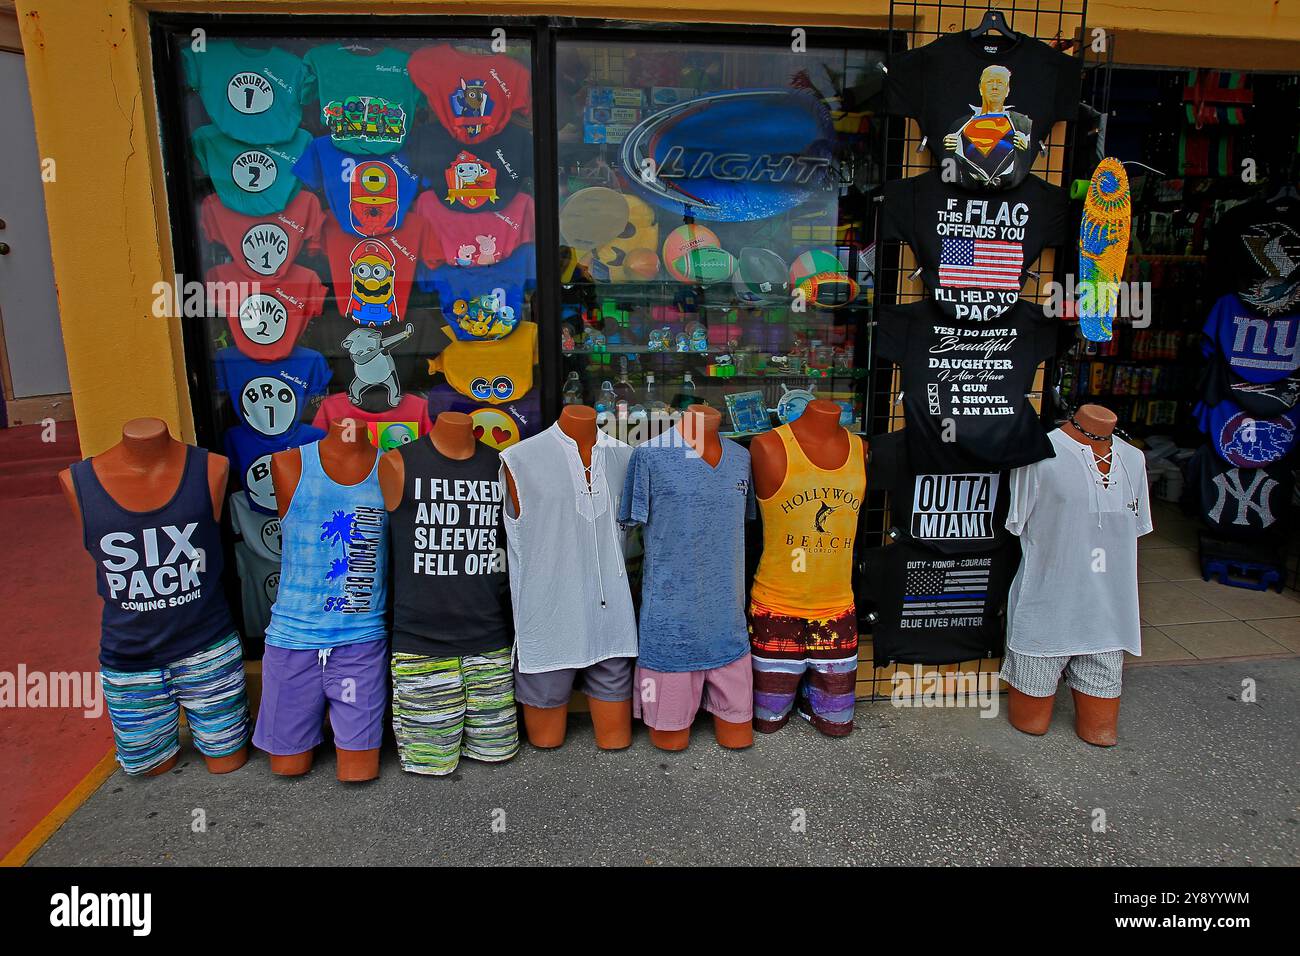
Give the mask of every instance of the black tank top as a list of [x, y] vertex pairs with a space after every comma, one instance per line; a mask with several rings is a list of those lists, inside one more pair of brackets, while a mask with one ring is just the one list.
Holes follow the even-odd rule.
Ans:
[[171, 500], [158, 509], [138, 513], [122, 508], [100, 484], [89, 458], [70, 467], [82, 517], [85, 547], [95, 560], [98, 592], [103, 599], [100, 664], [114, 670], [137, 671], [164, 667], [224, 639], [235, 630], [221, 582], [224, 559], [219, 527], [215, 521], [208, 477], [208, 452], [191, 446], [187, 451], [180, 484]]
[[446, 458], [427, 437], [400, 447], [404, 470], [403, 501], [390, 515], [390, 551], [393, 576], [393, 652], [442, 657], [466, 656], [509, 647], [514, 636], [505, 555], [504, 529], [498, 452], [479, 442], [471, 459], [462, 461]]

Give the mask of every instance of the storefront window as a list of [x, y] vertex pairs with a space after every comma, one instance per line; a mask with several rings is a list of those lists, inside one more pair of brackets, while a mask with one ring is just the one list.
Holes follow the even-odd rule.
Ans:
[[660, 430], [673, 413], [693, 403], [708, 403], [724, 413], [723, 428], [732, 435], [749, 435], [793, 419], [813, 397], [841, 403], [846, 427], [863, 430], [866, 319], [873, 299], [873, 248], [869, 239], [867, 190], [879, 182], [877, 130], [859, 92], [878, 69], [880, 54], [856, 47], [793, 52], [786, 46], [651, 42], [620, 38], [607, 41], [559, 41], [556, 57], [556, 98], [562, 403], [594, 405], [604, 423], [634, 443]]

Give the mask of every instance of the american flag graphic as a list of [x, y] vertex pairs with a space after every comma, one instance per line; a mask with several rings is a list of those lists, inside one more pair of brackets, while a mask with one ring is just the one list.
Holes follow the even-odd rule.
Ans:
[[940, 285], [950, 287], [1019, 290], [1024, 262], [1023, 245], [1017, 242], [962, 238], [942, 238], [939, 273]]
[[906, 577], [903, 612], [904, 618], [954, 614], [974, 615], [983, 613], [987, 597], [990, 572], [989, 565], [980, 568], [964, 569], [959, 566], [953, 567], [908, 569]]

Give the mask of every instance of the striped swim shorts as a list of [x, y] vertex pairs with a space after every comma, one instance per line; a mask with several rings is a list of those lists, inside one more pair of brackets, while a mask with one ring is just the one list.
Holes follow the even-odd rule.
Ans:
[[1124, 650], [1118, 650], [1081, 655], [1040, 657], [1026, 655], [1008, 649], [1004, 657], [1000, 677], [1024, 695], [1036, 697], [1053, 696], [1062, 677], [1070, 688], [1092, 697], [1112, 699], [1121, 696]]
[[754, 690], [754, 729], [771, 734], [785, 725], [793, 710], [827, 736], [846, 736], [852, 731], [858, 654], [857, 613], [852, 607], [832, 618], [808, 619], [783, 615], [753, 601], [750, 610], [750, 635]]
[[402, 768], [408, 772], [430, 775], [446, 775], [456, 770], [461, 756], [485, 762], [499, 762], [511, 759], [518, 751], [519, 736], [509, 647], [481, 654], [461, 657], [434, 657], [404, 653], [394, 654], [391, 664], [393, 699], [393, 724]]
[[179, 727], [180, 712], [183, 707], [195, 747], [204, 757], [221, 757], [235, 753], [248, 742], [249, 721], [241, 643], [237, 632], [218, 643], [159, 669], [127, 672], [101, 668], [101, 679], [114, 736], [117, 761], [127, 774], [145, 774], [169, 760], [180, 750]]

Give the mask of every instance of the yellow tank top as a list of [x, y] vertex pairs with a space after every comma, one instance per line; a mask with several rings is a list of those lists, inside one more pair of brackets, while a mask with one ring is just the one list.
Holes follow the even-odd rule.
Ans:
[[838, 616], [855, 604], [851, 585], [854, 538], [866, 486], [863, 441], [851, 433], [848, 459], [837, 469], [818, 468], [803, 452], [788, 424], [774, 430], [784, 445], [787, 469], [782, 484], [771, 497], [758, 499], [763, 523], [763, 549], [751, 592], [752, 601], [778, 614], [813, 620]]

